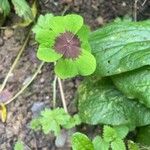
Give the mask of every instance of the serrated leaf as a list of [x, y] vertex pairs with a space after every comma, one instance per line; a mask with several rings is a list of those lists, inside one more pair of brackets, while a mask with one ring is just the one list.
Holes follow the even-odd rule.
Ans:
[[100, 136], [96, 136], [93, 141], [94, 142], [92, 142], [94, 146], [94, 150], [109, 150], [109, 143], [103, 140]]
[[125, 144], [124, 144], [123, 140], [119, 139], [117, 139], [111, 143], [111, 146], [112, 150], [126, 150]]
[[41, 126], [40, 119], [36, 118], [37, 119], [33, 119], [30, 124], [31, 129], [35, 130], [36, 131], [41, 129]]
[[[8, 1], [9, 0], [0, 0], [0, 15], [3, 14], [4, 16], [4, 17], [8, 15], [10, 11], [10, 5]], [[1, 20], [1, 19], [0, 18], [0, 20]]]
[[72, 139], [72, 146], [73, 150], [94, 150], [93, 144], [92, 143], [89, 138], [85, 135], [81, 133], [80, 133], [76, 132], [78, 133], [73, 134]]
[[131, 100], [127, 98], [119, 91], [118, 91], [109, 78], [104, 79], [97, 79], [95, 77], [91, 78], [87, 78], [80, 86], [78, 90], [78, 95], [77, 100], [78, 98], [78, 104], [79, 114], [82, 121], [83, 122], [91, 124], [106, 124], [114, 126], [117, 125], [127, 125], [130, 129], [130, 130], [137, 126], [142, 126], [150, 124], [150, 109], [147, 108], [141, 104], [136, 101]]
[[12, 0], [12, 2], [14, 6], [15, 10], [18, 15], [26, 20], [33, 20], [33, 16], [32, 11], [29, 5], [26, 1], [27, 0]]
[[65, 128], [69, 128], [67, 129], [75, 127], [77, 125], [81, 124], [81, 120], [79, 116], [80, 115], [75, 114], [72, 118], [71, 116], [70, 119], [65, 125], [62, 126]]
[[124, 93], [128, 98], [133, 99], [139, 100], [139, 102], [140, 102], [146, 106], [150, 108], [150, 67], [148, 66], [146, 67], [145, 67], [129, 72], [118, 75], [112, 77], [114, 83], [120, 91]]
[[121, 139], [124, 139], [127, 135], [129, 131], [129, 128], [126, 126], [116, 126], [112, 128], [116, 129], [115, 130], [117, 134], [117, 137]]
[[24, 150], [24, 146], [22, 141], [18, 140], [15, 145], [14, 150]]
[[62, 126], [64, 128], [71, 128], [81, 123], [80, 119], [78, 115], [75, 115], [72, 117], [61, 108], [58, 108], [53, 110], [49, 109], [45, 109], [45, 110], [41, 112], [41, 116], [39, 116], [39, 117], [32, 120], [30, 124], [31, 129], [35, 130], [36, 131], [42, 129], [45, 134], [47, 134], [51, 132], [54, 132], [55, 136], [58, 136], [60, 134]]
[[136, 69], [146, 65], [150, 65], [150, 35], [150, 20], [146, 20], [148, 21], [134, 22], [130, 22], [124, 21], [116, 22], [109, 24], [104, 27], [93, 32], [90, 36], [90, 41], [89, 39], [92, 48], [92, 52], [93, 54], [96, 58], [97, 64], [97, 68], [96, 73], [101, 76], [108, 76]]
[[115, 129], [109, 126], [107, 126], [105, 125], [103, 129], [103, 137], [104, 141], [109, 142], [110, 142], [116, 139], [117, 138], [117, 134]]

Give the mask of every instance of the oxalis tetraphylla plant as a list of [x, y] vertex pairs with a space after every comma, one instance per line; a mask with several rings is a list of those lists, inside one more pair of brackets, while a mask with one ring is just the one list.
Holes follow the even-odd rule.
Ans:
[[[37, 57], [44, 62], [54, 62], [55, 66], [54, 70], [57, 76], [63, 79], [74, 77], [78, 75], [87, 76], [93, 73], [95, 74], [88, 77], [81, 83], [77, 91], [76, 99], [78, 102], [78, 113], [74, 116], [70, 116], [65, 109], [63, 110], [58, 108], [53, 110], [46, 110], [42, 111], [40, 117], [35, 119], [31, 123], [31, 128], [35, 130], [42, 129], [46, 133], [53, 131], [56, 136], [60, 134], [60, 129], [62, 128], [69, 129], [81, 123], [81, 122], [93, 125], [98, 125], [102, 124], [107, 125], [111, 125], [112, 127], [125, 125], [128, 129], [126, 133], [132, 131], [137, 127], [145, 126], [150, 124], [150, 79], [149, 69], [150, 47], [150, 22], [149, 20], [138, 22], [134, 22], [127, 20], [122, 20], [118, 19], [102, 28], [90, 33], [89, 29], [83, 22], [83, 18], [78, 15], [54, 16], [51, 14], [47, 14], [44, 16], [41, 15], [33, 29], [36, 40], [39, 44], [37, 52]], [[122, 150], [126, 149], [122, 136], [119, 140], [115, 133], [113, 130], [109, 130], [113, 138], [111, 142], [107, 143], [100, 138], [95, 143], [99, 145], [97, 149], [85, 135], [77, 134], [73, 137], [73, 150], [87, 150], [86, 144], [82, 143], [91, 143], [91, 149], [88, 145], [89, 150], [109, 149], [110, 147], [114, 150], [120, 150], [120, 145], [122, 145]], [[129, 141], [128, 148], [131, 150], [135, 149], [138, 150], [138, 147], [133, 143]], [[114, 140], [114, 134], [115, 136], [115, 143]]]
[[67, 78], [74, 77], [78, 75], [86, 76], [91, 74], [95, 71], [96, 67], [96, 61], [94, 57], [91, 53], [91, 49], [88, 41], [89, 35], [89, 28], [85, 25], [84, 24], [83, 19], [80, 15], [71, 14], [64, 16], [54, 16], [51, 14], [46, 14], [45, 16], [41, 15], [38, 20], [37, 23], [33, 29], [33, 31], [35, 34], [36, 41], [40, 44], [39, 45], [37, 52], [37, 57], [41, 60], [47, 62], [56, 62], [55, 68], [54, 69], [57, 76], [63, 79]]

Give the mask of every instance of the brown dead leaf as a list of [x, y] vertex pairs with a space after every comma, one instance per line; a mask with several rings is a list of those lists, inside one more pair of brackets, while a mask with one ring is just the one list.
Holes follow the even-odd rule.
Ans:
[[5, 89], [7, 90], [3, 90], [0, 94], [0, 103], [4, 103], [8, 101], [6, 100], [9, 100], [11, 97], [12, 99], [12, 94], [9, 90]]

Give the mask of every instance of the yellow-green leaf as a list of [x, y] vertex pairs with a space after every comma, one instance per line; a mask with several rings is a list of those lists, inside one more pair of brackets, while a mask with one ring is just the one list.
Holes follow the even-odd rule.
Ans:
[[2, 122], [6, 122], [7, 114], [7, 110], [5, 104], [1, 103], [0, 106], [0, 115]]

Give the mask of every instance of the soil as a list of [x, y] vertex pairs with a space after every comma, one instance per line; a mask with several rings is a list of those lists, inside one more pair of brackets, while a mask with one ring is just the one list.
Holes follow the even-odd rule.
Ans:
[[[12, 150], [16, 141], [19, 139], [23, 141], [25, 146], [25, 150], [71, 150], [70, 145], [69, 136], [67, 131], [63, 131], [62, 135], [56, 141], [54, 136], [52, 134], [46, 135], [40, 132], [34, 132], [29, 128], [29, 124], [33, 117], [33, 106], [39, 102], [45, 107], [52, 107], [52, 85], [54, 78], [53, 65], [49, 64], [45, 64], [41, 71], [37, 77], [34, 81], [25, 91], [25, 92], [14, 101], [7, 106], [8, 115], [6, 123], [0, 122], [0, 150]], [[122, 17], [126, 16], [133, 17], [134, 11], [133, 7], [135, 2], [132, 0], [65, 0], [39, 0], [39, 7], [40, 13], [44, 14], [49, 12], [57, 15], [61, 15], [63, 11], [67, 11], [64, 13], [76, 13], [81, 15], [85, 18], [85, 22], [94, 30], [102, 26], [111, 21], [117, 17]], [[35, 56], [37, 47], [34, 43], [33, 36], [32, 36], [28, 45], [19, 62], [17, 66], [11, 75], [5, 89], [4, 94], [7, 98], [10, 97], [18, 91], [24, 83], [28, 81], [31, 77], [40, 63]], [[22, 29], [10, 30], [12, 29], [1, 30], [0, 35], [0, 84], [2, 83], [20, 48], [24, 38], [26, 34], [26, 28]], [[74, 99], [76, 90], [79, 84], [81, 79], [79, 77], [71, 80], [67, 80], [63, 81], [63, 85], [68, 108], [70, 115], [76, 112], [75, 102]], [[142, 7], [143, 0], [139, 0], [137, 8], [137, 12], [138, 20], [141, 20], [150, 18], [150, 1], [148, 0], [145, 3]], [[86, 131], [91, 136], [96, 128], [92, 127], [83, 126], [85, 127], [80, 127], [80, 130]], [[8, 18], [5, 25], [9, 26], [13, 24], [13, 12], [11, 13], [12, 18]], [[57, 106], [61, 106], [61, 104], [59, 89], [57, 89]], [[67, 140], [62, 141], [63, 137]], [[57, 143], [60, 139], [61, 143]], [[73, 129], [72, 132], [73, 132], [77, 129]]]

